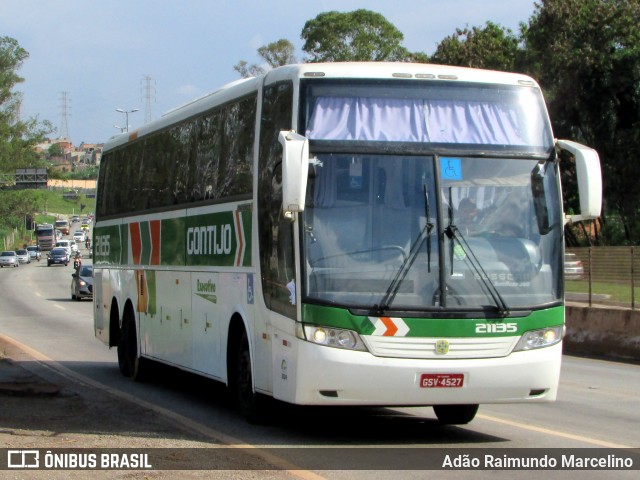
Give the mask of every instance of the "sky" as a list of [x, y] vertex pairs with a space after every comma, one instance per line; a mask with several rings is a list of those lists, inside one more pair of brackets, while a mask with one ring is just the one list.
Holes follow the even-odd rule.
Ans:
[[458, 28], [482, 26], [489, 20], [518, 32], [520, 22], [527, 22], [534, 12], [534, 0], [262, 0], [0, 0], [0, 36], [12, 37], [30, 54], [17, 73], [26, 80], [13, 89], [23, 95], [21, 117], [50, 121], [58, 130], [51, 137], [61, 136], [65, 130], [75, 146], [85, 143], [103, 143], [126, 126], [126, 115], [115, 110], [140, 110], [128, 114], [129, 126], [133, 129], [171, 109], [212, 91], [240, 77], [232, 67], [243, 59], [251, 64], [260, 62], [256, 48], [283, 38], [293, 42], [298, 60], [305, 59], [300, 34], [306, 22], [327, 11], [348, 12], [364, 8], [381, 14], [404, 35], [403, 46], [411, 51], [433, 54], [438, 43]]

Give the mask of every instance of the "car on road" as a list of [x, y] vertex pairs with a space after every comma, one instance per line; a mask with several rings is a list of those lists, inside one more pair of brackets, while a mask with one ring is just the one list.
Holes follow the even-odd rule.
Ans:
[[81, 243], [85, 242], [86, 238], [85, 232], [82, 230], [76, 230], [73, 234], [73, 240], [77, 243]]
[[578, 280], [583, 278], [584, 274], [584, 268], [581, 261], [575, 253], [565, 253], [564, 259], [565, 261], [564, 272], [566, 280]]
[[81, 225], [81, 229], [87, 231], [90, 229], [89, 225], [89, 221], [87, 220], [82, 220]]
[[68, 253], [70, 259], [73, 254], [74, 253], [78, 251], [77, 243], [76, 245], [75, 241], [64, 239], [57, 242], [56, 243], [56, 247], [62, 247], [66, 249]]
[[33, 260], [40, 261], [41, 257], [41, 252], [38, 246], [34, 245], [30, 246], [27, 246], [27, 250], [29, 253], [31, 260]]
[[15, 251], [4, 251], [0, 253], [0, 267], [3, 268], [6, 266], [9, 267], [19, 267], [19, 262], [18, 257]]
[[76, 223], [80, 221], [80, 219], [79, 215], [73, 215], [71, 219], [72, 224], [73, 223]]
[[93, 291], [92, 265], [80, 265], [72, 275], [71, 288], [71, 299], [80, 301], [83, 298], [93, 298]]
[[28, 251], [25, 249], [18, 249], [17, 251], [16, 249], [16, 254], [20, 263], [27, 264], [31, 263], [31, 258]]
[[56, 247], [51, 250], [47, 256], [47, 266], [56, 265], [62, 265], [67, 266], [69, 263], [69, 257], [67, 251], [64, 247]]

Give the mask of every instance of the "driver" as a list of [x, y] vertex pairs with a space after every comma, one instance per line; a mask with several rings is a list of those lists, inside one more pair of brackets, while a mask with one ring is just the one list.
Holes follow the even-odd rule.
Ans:
[[464, 234], [467, 234], [470, 227], [474, 226], [478, 220], [478, 214], [479, 212], [475, 203], [471, 198], [466, 197], [461, 200], [458, 206], [456, 222], [459, 229], [462, 229]]

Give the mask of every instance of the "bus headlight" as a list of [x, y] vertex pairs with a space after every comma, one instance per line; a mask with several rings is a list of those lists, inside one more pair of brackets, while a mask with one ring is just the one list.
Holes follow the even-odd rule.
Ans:
[[350, 330], [325, 327], [310, 325], [304, 325], [303, 329], [304, 333], [304, 339], [310, 342], [331, 347], [362, 351], [367, 351], [358, 334]]
[[550, 327], [542, 329], [525, 332], [514, 349], [514, 351], [523, 351], [547, 347], [557, 344], [562, 340], [564, 330], [564, 326], [558, 326], [554, 327]]

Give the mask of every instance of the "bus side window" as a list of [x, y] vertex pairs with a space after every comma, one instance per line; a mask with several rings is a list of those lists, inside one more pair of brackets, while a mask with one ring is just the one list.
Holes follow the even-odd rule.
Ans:
[[291, 300], [291, 293], [286, 285], [294, 279], [295, 268], [293, 250], [293, 223], [284, 217], [282, 206], [282, 148], [278, 139], [280, 130], [291, 130], [292, 93], [293, 89], [290, 81], [265, 87], [263, 98], [263, 108], [261, 118], [261, 130], [259, 160], [258, 207], [260, 254], [263, 293], [267, 307], [291, 318], [295, 318], [296, 309]]

